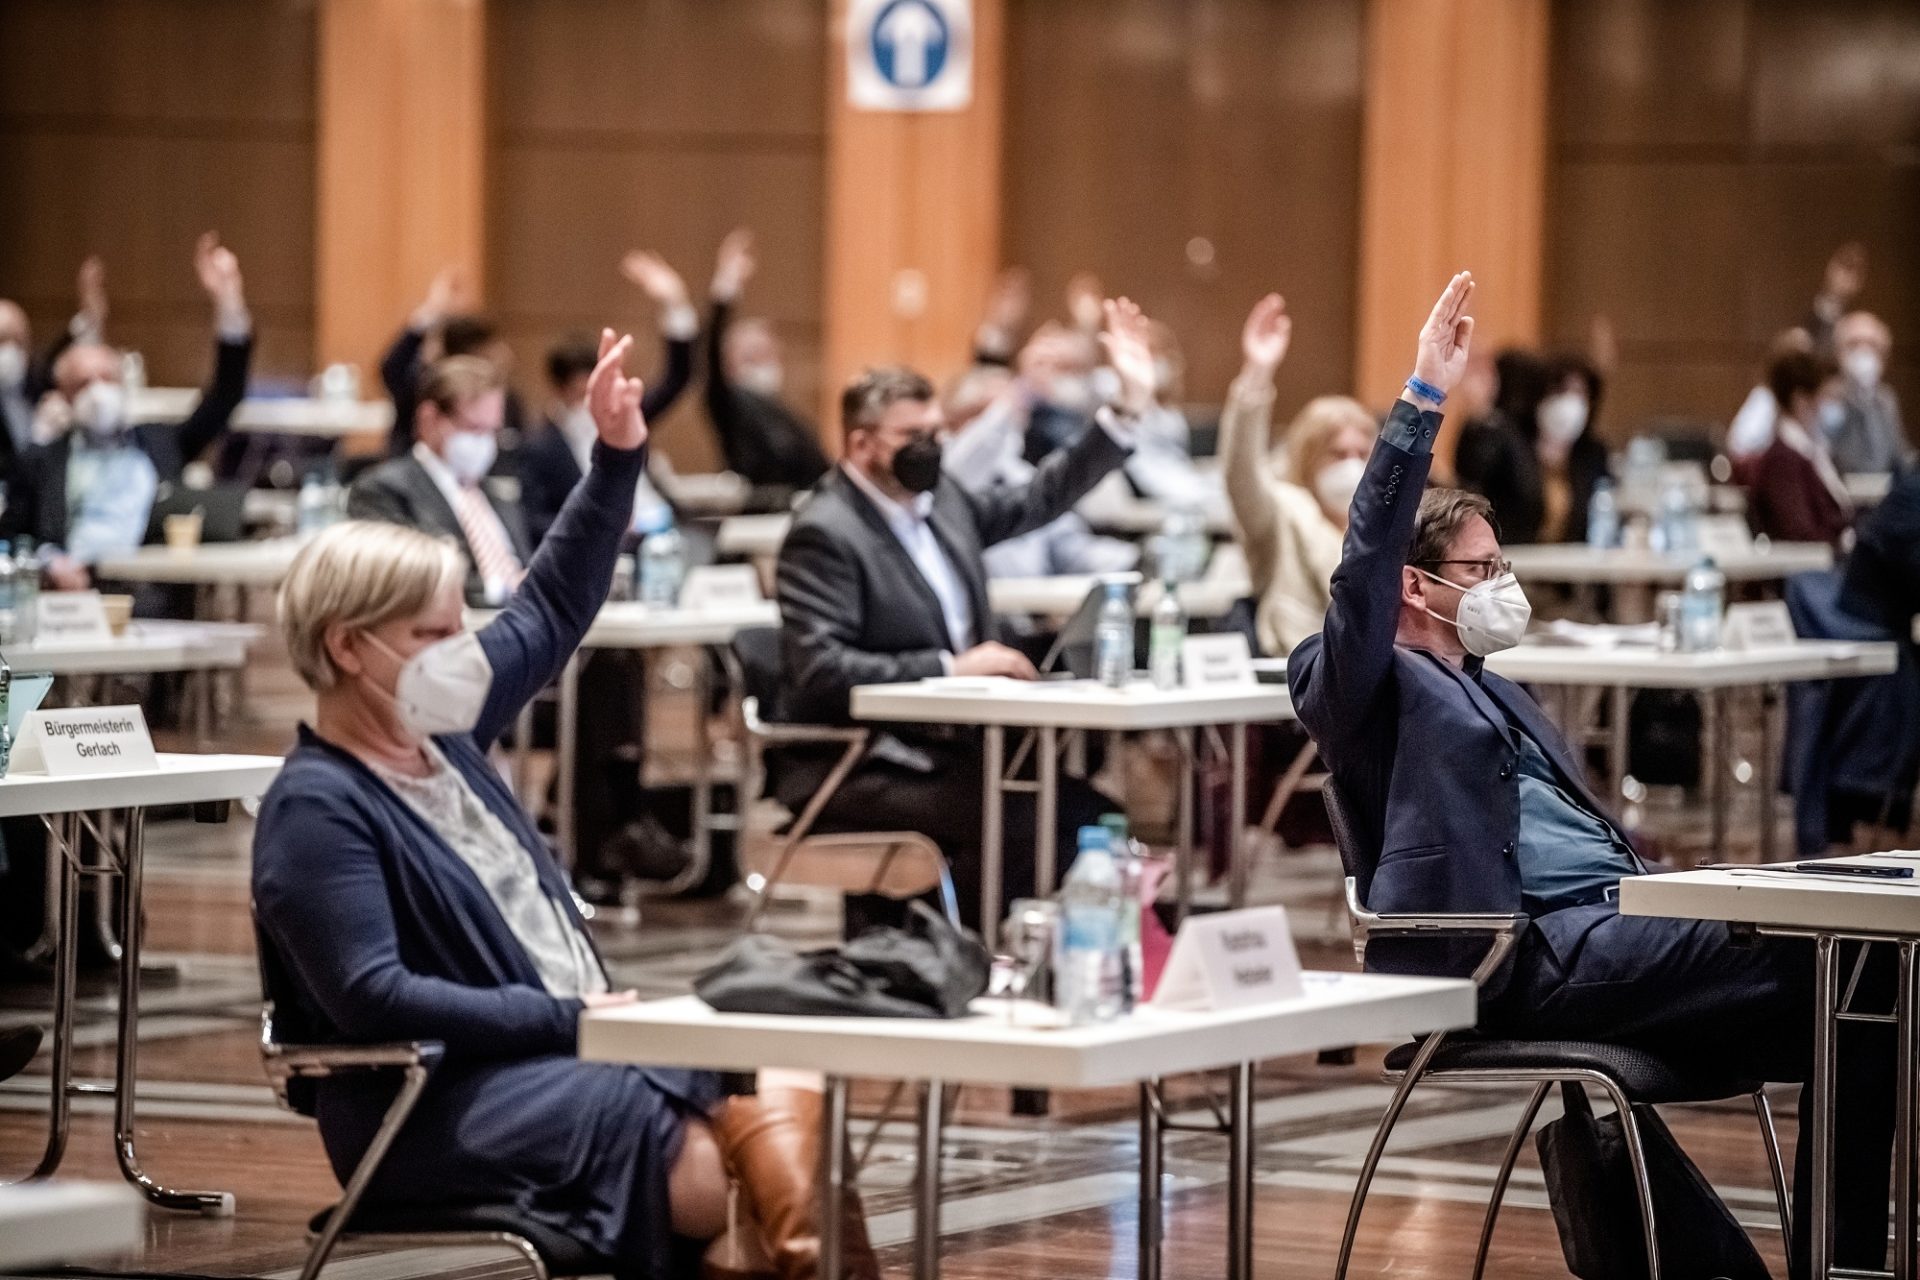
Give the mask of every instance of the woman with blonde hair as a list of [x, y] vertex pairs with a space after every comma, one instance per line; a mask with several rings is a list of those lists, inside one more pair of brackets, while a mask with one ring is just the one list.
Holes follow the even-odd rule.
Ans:
[[[281, 626], [294, 669], [316, 694], [316, 710], [263, 802], [254, 840], [253, 891], [269, 997], [281, 1037], [312, 1043], [440, 1042], [445, 1053], [364, 1197], [369, 1211], [507, 1205], [577, 1242], [623, 1279], [685, 1275], [699, 1246], [726, 1222], [727, 1171], [738, 1180], [780, 1276], [811, 1280], [817, 1269], [818, 1080], [762, 1078], [758, 1097], [728, 1097], [713, 1073], [580, 1061], [575, 1048], [581, 1011], [634, 1001], [633, 991], [616, 992], [549, 847], [486, 757], [499, 735], [572, 656], [605, 600], [646, 457], [640, 382], [620, 373], [631, 340], [605, 331], [587, 395], [598, 436], [588, 471], [561, 509], [511, 600], [484, 629], [464, 629], [464, 558], [450, 541], [392, 524], [352, 521], [327, 529], [297, 556], [280, 596]], [[331, 1165], [344, 1182], [367, 1150], [391, 1098], [391, 1082], [350, 1074], [319, 1081], [315, 1110]], [[843, 1235], [851, 1275], [877, 1276], [855, 1204]]]
[[1261, 649], [1272, 656], [1285, 656], [1304, 638], [1319, 631], [1328, 605], [1330, 577], [1340, 561], [1350, 502], [1379, 431], [1376, 420], [1356, 401], [1347, 396], [1320, 396], [1308, 403], [1285, 430], [1279, 447], [1270, 442], [1274, 374], [1285, 356], [1291, 337], [1291, 319], [1279, 294], [1269, 294], [1254, 306], [1243, 329], [1244, 368], [1232, 385], [1222, 419], [1218, 449], [1257, 600], [1256, 625]]

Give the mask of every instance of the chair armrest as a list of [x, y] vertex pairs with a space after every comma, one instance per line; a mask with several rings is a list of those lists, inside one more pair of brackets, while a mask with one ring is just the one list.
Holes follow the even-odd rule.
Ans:
[[371, 1045], [300, 1045], [263, 1047], [263, 1058], [269, 1071], [279, 1070], [289, 1077], [320, 1078], [347, 1071], [434, 1067], [443, 1056], [445, 1047], [439, 1042], [403, 1042]]
[[871, 731], [864, 727], [793, 724], [770, 722], [760, 716], [757, 698], [743, 698], [742, 715], [748, 732], [765, 743], [789, 745], [834, 742], [843, 743], [864, 743]]
[[1530, 922], [1530, 917], [1520, 913], [1373, 913], [1360, 904], [1355, 878], [1350, 876], [1345, 878], [1345, 891], [1356, 957], [1364, 965], [1367, 945], [1376, 937], [1394, 938], [1452, 936], [1486, 936], [1490, 942], [1489, 951], [1472, 976], [1478, 986], [1496, 970]]

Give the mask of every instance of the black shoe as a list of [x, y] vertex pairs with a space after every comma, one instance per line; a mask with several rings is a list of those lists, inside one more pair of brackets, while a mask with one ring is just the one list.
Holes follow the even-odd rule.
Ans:
[[0, 1030], [0, 1082], [16, 1076], [27, 1067], [38, 1053], [43, 1039], [43, 1031], [40, 1027], [29, 1026]]
[[687, 843], [675, 838], [650, 814], [626, 824], [603, 842], [596, 864], [603, 872], [658, 883], [671, 882], [686, 874], [692, 862], [692, 853]]

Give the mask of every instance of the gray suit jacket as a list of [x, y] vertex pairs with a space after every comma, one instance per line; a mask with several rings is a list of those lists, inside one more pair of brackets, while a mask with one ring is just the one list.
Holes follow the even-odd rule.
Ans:
[[[424, 467], [409, 453], [390, 459], [361, 475], [349, 489], [347, 512], [350, 518], [387, 521], [453, 539], [465, 554], [469, 568], [466, 590], [469, 603], [486, 604], [484, 588], [477, 570], [474, 553], [451, 506]], [[485, 489], [489, 503], [502, 522], [517, 558], [525, 566], [531, 559], [531, 545], [522, 511], [517, 502], [505, 502], [490, 489]]]

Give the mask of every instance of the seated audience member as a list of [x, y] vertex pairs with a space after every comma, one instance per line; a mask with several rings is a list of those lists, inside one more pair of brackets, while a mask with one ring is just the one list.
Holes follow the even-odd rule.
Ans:
[[26, 312], [12, 300], [0, 298], [0, 483], [10, 482], [18, 460], [33, 444], [34, 401], [30, 395], [31, 333]]
[[1836, 423], [1826, 438], [1835, 465], [1842, 474], [1887, 473], [1908, 466], [1914, 455], [1913, 443], [1907, 438], [1897, 397], [1884, 376], [1891, 349], [1891, 332], [1883, 321], [1868, 312], [1858, 311], [1843, 316], [1835, 328], [1836, 359], [1845, 384]]
[[[1003, 367], [979, 363], [956, 380], [943, 399], [950, 438], [943, 452], [943, 471], [970, 491], [985, 493], [1029, 484], [1036, 468], [1022, 456], [1032, 402], [1029, 386]], [[1079, 514], [1069, 511], [1038, 529], [986, 548], [983, 556], [988, 578], [1034, 577], [1064, 574], [1106, 573], [1133, 569], [1139, 561], [1138, 544], [1095, 534]]]
[[420, 386], [429, 367], [442, 358], [471, 355], [487, 360], [499, 370], [504, 392], [499, 448], [514, 453], [523, 439], [527, 416], [517, 395], [508, 384], [514, 366], [513, 353], [490, 318], [461, 310], [467, 301], [467, 288], [463, 269], [449, 265], [435, 276], [426, 295], [380, 361], [381, 376], [395, 409], [394, 425], [388, 441], [389, 456], [398, 457], [413, 448]]
[[[618, 372], [630, 343], [606, 333], [588, 394], [598, 438], [587, 475], [571, 495], [512, 603], [478, 634], [462, 630], [466, 565], [449, 541], [385, 524], [352, 521], [326, 530], [298, 557], [280, 594], [280, 624], [295, 669], [316, 694], [317, 708], [264, 800], [253, 847], [253, 891], [278, 1033], [307, 1043], [442, 1042], [447, 1052], [366, 1194], [369, 1206], [511, 1204], [604, 1259], [615, 1274], [659, 1278], [691, 1274], [686, 1245], [717, 1236], [726, 1222], [726, 1169], [739, 1179], [782, 1275], [797, 1280], [817, 1271], [818, 1093], [762, 1075], [762, 1096], [727, 1098], [713, 1073], [581, 1062], [576, 1027], [582, 1010], [633, 1002], [634, 991], [616, 991], [545, 841], [486, 758], [492, 743], [572, 656], [605, 596], [646, 454], [640, 383]], [[390, 1099], [390, 1089], [349, 1075], [319, 1081], [317, 1115], [329, 1160], [343, 1182], [363, 1155]], [[850, 1206], [853, 1275], [877, 1275], [856, 1206]]]
[[1603, 378], [1595, 365], [1579, 355], [1555, 356], [1548, 364], [1548, 393], [1536, 407], [1534, 449], [1542, 481], [1542, 518], [1537, 540], [1543, 542], [1579, 542], [1586, 538], [1590, 502], [1597, 483], [1609, 476], [1609, 455], [1595, 425], [1603, 389]]
[[[472, 606], [499, 606], [519, 587], [532, 554], [523, 507], [498, 496], [484, 483], [494, 461], [505, 401], [498, 369], [476, 356], [446, 357], [428, 370], [420, 392], [415, 443], [409, 455], [390, 459], [360, 476], [348, 491], [348, 515], [354, 519], [385, 521], [451, 539], [466, 566], [465, 599]], [[575, 836], [580, 873], [596, 880], [596, 897], [617, 896], [620, 879], [628, 875], [668, 880], [684, 866], [684, 855], [639, 812], [638, 751], [644, 732], [644, 663], [629, 651], [605, 650], [593, 652], [582, 665], [575, 778]]]
[[757, 270], [752, 233], [744, 228], [730, 233], [720, 245], [710, 291], [712, 310], [708, 339], [707, 407], [725, 465], [755, 485], [792, 490], [808, 490], [832, 466], [819, 443], [816, 430], [780, 400], [785, 375], [782, 347], [770, 323], [762, 319], [736, 320], [735, 311], [745, 287]]
[[1751, 390], [1730, 423], [1726, 442], [1727, 454], [1737, 464], [1761, 454], [1773, 443], [1775, 427], [1780, 413], [1779, 406], [1766, 380], [1765, 373], [1779, 357], [1791, 353], [1814, 354], [1814, 339], [1804, 327], [1794, 327], [1781, 332], [1772, 339], [1761, 379]]
[[1545, 483], [1535, 442], [1540, 432], [1536, 414], [1548, 391], [1548, 371], [1542, 359], [1529, 352], [1508, 348], [1494, 358], [1498, 389], [1493, 409], [1481, 419], [1465, 423], [1458, 438], [1455, 455], [1455, 477], [1461, 487], [1487, 498], [1508, 540], [1517, 543], [1539, 542], [1546, 515]]
[[1339, 561], [1350, 500], [1378, 432], [1375, 420], [1358, 402], [1343, 396], [1320, 396], [1302, 408], [1271, 453], [1269, 439], [1275, 374], [1290, 344], [1292, 322], [1279, 295], [1272, 293], [1255, 305], [1243, 328], [1244, 367], [1230, 389], [1220, 428], [1220, 459], [1257, 601], [1256, 626], [1261, 650], [1273, 656], [1286, 656], [1302, 639], [1320, 629], [1327, 604], [1330, 578]]
[[[1518, 642], [1530, 609], [1503, 558], [1486, 499], [1457, 490], [1426, 490], [1429, 454], [1445, 396], [1465, 365], [1473, 322], [1465, 313], [1473, 282], [1464, 272], [1449, 283], [1421, 332], [1408, 389], [1394, 406], [1358, 490], [1323, 632], [1296, 648], [1287, 671], [1295, 706], [1377, 857], [1366, 906], [1381, 913], [1522, 912], [1533, 917], [1513, 956], [1483, 987], [1480, 1026], [1494, 1035], [1626, 1042], [1720, 1077], [1799, 1082], [1812, 1069], [1812, 949], [1790, 940], [1736, 940], [1725, 923], [1622, 915], [1614, 903], [1619, 879], [1645, 870], [1626, 836], [1587, 784], [1585, 766], [1545, 713], [1520, 687], [1484, 669], [1484, 657]], [[1892, 1074], [1890, 1043], [1879, 1028], [1848, 1027], [1863, 1040], [1840, 1048], [1836, 1262], [1843, 1267], [1877, 1268], [1886, 1245]], [[1413, 940], [1369, 948], [1368, 963], [1393, 971], [1467, 973], [1482, 959], [1478, 943]], [[1800, 1144], [1793, 1244], [1799, 1274], [1805, 1274], [1812, 1184], [1809, 1144]], [[1802, 1133], [1810, 1130], [1811, 1090], [1802, 1094]]]
[[[596, 433], [585, 400], [587, 380], [598, 360], [594, 345], [584, 337], [564, 339], [548, 352], [546, 368], [553, 401], [543, 424], [524, 445], [516, 459], [522, 503], [532, 544], [537, 548], [571, 490], [585, 472]], [[642, 412], [649, 422], [658, 422], [678, 399], [691, 379], [697, 319], [680, 276], [662, 259], [653, 253], [634, 251], [623, 260], [623, 272], [659, 305], [667, 358], [662, 378], [647, 387]], [[645, 475], [636, 494], [635, 519], [637, 527], [653, 528], [652, 519], [667, 503]]]
[[195, 267], [201, 284], [214, 304], [216, 337], [213, 373], [195, 409], [179, 424], [133, 423], [119, 352], [95, 341], [76, 341], [61, 351], [53, 366], [54, 389], [40, 404], [40, 430], [57, 434], [20, 456], [0, 520], [0, 538], [34, 538], [50, 584], [57, 589], [76, 590], [91, 586], [91, 565], [101, 558], [131, 552], [144, 542], [159, 482], [178, 480], [183, 469], [223, 434], [245, 394], [252, 351], [252, 325], [237, 259], [209, 232], [196, 246]]
[[1839, 543], [1852, 521], [1851, 500], [1829, 454], [1819, 423], [1837, 403], [1831, 392], [1832, 372], [1818, 357], [1801, 351], [1777, 356], [1768, 370], [1768, 386], [1778, 409], [1772, 442], [1764, 451], [1740, 464], [1739, 477], [1748, 490], [1748, 517], [1754, 532], [1775, 540]]
[[1825, 267], [1821, 286], [1801, 327], [1809, 334], [1815, 354], [1831, 357], [1836, 355], [1836, 333], [1839, 322], [1848, 312], [1864, 288], [1868, 269], [1868, 257], [1865, 247], [1856, 241], [1840, 245], [1830, 257]]
[[[842, 396], [845, 456], [796, 518], [778, 557], [777, 594], [782, 618], [783, 694], [779, 718], [810, 723], [848, 723], [850, 691], [857, 685], [951, 675], [1035, 678], [1030, 660], [996, 640], [982, 555], [985, 548], [1041, 527], [1064, 513], [1126, 455], [1127, 422], [1150, 404], [1152, 372], [1143, 319], [1129, 302], [1111, 303], [1109, 340], [1124, 387], [1121, 416], [1103, 410], [1101, 425], [1040, 465], [1027, 485], [972, 493], [941, 473], [944, 417], [928, 380], [900, 367], [870, 370], [851, 382]], [[864, 761], [843, 781], [817, 820], [818, 830], [917, 830], [937, 841], [951, 862], [963, 918], [977, 921], [981, 910], [980, 826], [981, 746], [976, 732], [904, 727], [876, 735]], [[1033, 796], [1017, 793], [1006, 798], [1004, 887], [1010, 897], [1032, 890]], [[814, 794], [838, 752], [792, 759], [775, 765], [771, 788], [782, 802], [797, 810]], [[1073, 832], [1107, 806], [1092, 789], [1062, 779], [1058, 812], [1059, 848], [1070, 848]], [[850, 933], [873, 906], [850, 902]]]

